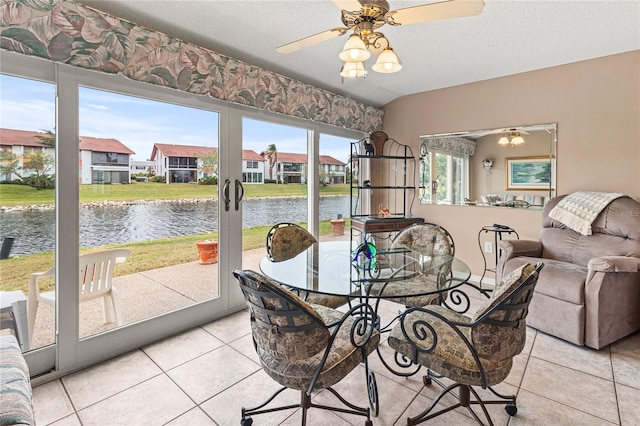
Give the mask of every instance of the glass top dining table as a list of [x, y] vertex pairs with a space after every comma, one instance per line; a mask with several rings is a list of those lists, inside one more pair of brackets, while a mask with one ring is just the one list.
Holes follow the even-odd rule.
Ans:
[[[433, 258], [409, 251], [395, 252], [391, 253], [380, 250], [376, 256], [378, 268], [363, 267], [362, 254], [354, 261], [355, 254], [359, 245], [355, 242], [345, 241], [325, 241], [316, 243], [293, 258], [284, 261], [274, 262], [265, 257], [260, 261], [260, 269], [263, 274], [281, 284], [297, 290], [339, 296], [350, 296], [359, 295], [377, 299], [418, 296], [451, 290], [466, 283], [472, 274], [469, 268], [461, 259], [450, 256], [439, 256]], [[401, 281], [411, 279], [419, 275], [439, 277], [437, 287], [426, 285], [422, 288], [414, 285], [403, 287]], [[393, 281], [395, 290], [392, 295], [381, 291], [371, 291], [372, 286], [380, 286]], [[398, 288], [403, 293], [398, 295]]]

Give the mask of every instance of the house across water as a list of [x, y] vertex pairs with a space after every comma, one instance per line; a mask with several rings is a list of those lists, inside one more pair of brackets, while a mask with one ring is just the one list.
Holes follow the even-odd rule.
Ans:
[[[99, 138], [84, 136], [80, 136], [79, 153], [79, 182], [83, 184], [104, 183], [129, 183], [131, 174], [130, 168], [131, 156], [136, 153], [115, 138]], [[14, 173], [0, 175], [0, 181], [17, 180], [32, 173], [29, 167], [28, 157], [36, 153], [44, 154], [42, 162], [44, 174], [53, 175], [55, 171], [55, 134], [47, 132], [28, 131], [12, 129], [0, 129], [0, 151], [13, 154], [18, 162], [17, 167]], [[48, 157], [52, 161], [47, 161]]]

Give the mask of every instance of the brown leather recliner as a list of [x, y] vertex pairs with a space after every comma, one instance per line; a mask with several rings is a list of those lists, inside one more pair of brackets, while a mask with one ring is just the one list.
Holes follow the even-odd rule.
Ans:
[[585, 236], [568, 228], [559, 222], [549, 218], [549, 213], [564, 196], [560, 196], [549, 200], [542, 213], [543, 228], [540, 233], [539, 241], [521, 240], [505, 240], [500, 243], [502, 254], [497, 265], [496, 282], [515, 269], [527, 263], [544, 262], [545, 266], [541, 272], [529, 309], [527, 325], [575, 344], [599, 349], [640, 329], [640, 202], [630, 198], [619, 198], [610, 203], [598, 216], [592, 225], [592, 235]]

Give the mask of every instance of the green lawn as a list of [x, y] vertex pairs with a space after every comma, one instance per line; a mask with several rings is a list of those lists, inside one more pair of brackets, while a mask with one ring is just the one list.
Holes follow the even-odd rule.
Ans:
[[[149, 182], [137, 182], [132, 184], [118, 185], [80, 185], [80, 203], [103, 201], [122, 201], [168, 199], [213, 198], [217, 193], [217, 186], [189, 184], [165, 184]], [[0, 184], [0, 206], [12, 206], [42, 204], [54, 204], [54, 190], [37, 190], [25, 185]], [[245, 197], [298, 196], [306, 196], [307, 185], [293, 184], [244, 184]], [[320, 195], [349, 195], [349, 184], [333, 184], [320, 187]]]
[[[198, 260], [198, 256], [195, 241], [207, 238], [217, 238], [217, 232], [198, 235], [193, 235], [116, 245], [110, 245], [100, 248], [81, 250], [82, 254], [98, 250], [110, 248], [126, 248], [132, 250], [132, 256], [124, 263], [118, 266], [115, 276], [124, 275]], [[21, 290], [27, 295], [29, 275], [33, 272], [44, 272], [55, 263], [53, 252], [40, 252], [40, 253], [0, 260], [0, 289], [4, 291]], [[243, 250], [247, 250], [264, 247], [267, 233], [271, 226], [259, 226], [243, 230]], [[320, 235], [332, 233], [330, 221], [320, 221]], [[53, 279], [43, 281], [43, 291], [51, 290], [54, 284]]]

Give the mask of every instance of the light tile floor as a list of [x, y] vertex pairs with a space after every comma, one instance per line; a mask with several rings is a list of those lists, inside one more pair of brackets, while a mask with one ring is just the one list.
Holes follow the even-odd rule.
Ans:
[[[33, 388], [36, 425], [240, 425], [240, 408], [262, 402], [278, 387], [260, 368], [251, 340], [248, 313], [243, 311], [129, 353], [101, 364]], [[526, 348], [516, 359], [510, 375], [497, 389], [504, 393], [517, 392], [518, 414], [510, 418], [501, 405], [490, 406], [489, 410], [496, 425], [640, 425], [640, 332], [599, 351], [576, 346], [528, 328]], [[420, 412], [437, 392], [437, 386], [424, 387], [420, 377], [400, 378], [388, 372], [373, 353], [370, 358], [370, 368], [375, 371], [380, 397], [381, 414], [372, 420], [375, 425], [403, 425], [406, 417]], [[360, 366], [335, 388], [356, 403], [366, 405], [366, 388], [364, 382], [364, 367]], [[308, 425], [363, 425], [364, 418], [311, 409], [308, 415]], [[255, 416], [254, 425], [300, 425], [300, 411], [291, 411]], [[467, 413], [458, 409], [425, 424], [465, 425], [474, 423]], [[399, 305], [384, 304], [383, 316], [393, 316]], [[292, 391], [284, 398], [296, 403], [299, 395]], [[383, 355], [389, 355], [390, 350], [385, 341], [380, 348]], [[315, 398], [329, 401], [328, 392], [320, 392]]]

